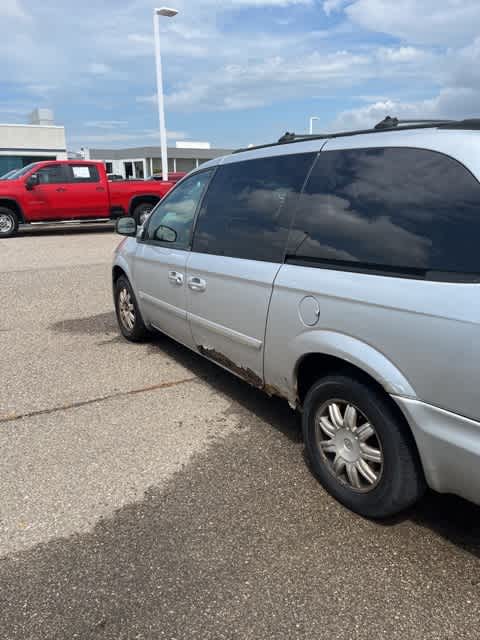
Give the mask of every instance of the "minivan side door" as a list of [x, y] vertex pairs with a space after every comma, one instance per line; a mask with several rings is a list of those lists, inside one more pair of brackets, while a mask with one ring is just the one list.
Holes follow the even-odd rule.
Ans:
[[138, 244], [133, 274], [144, 321], [189, 347], [194, 347], [187, 318], [186, 303], [186, 264], [191, 244], [192, 230], [197, 208], [213, 171], [210, 169], [194, 174], [181, 182], [155, 207], [146, 223], [146, 227]]
[[270, 156], [243, 161], [236, 160], [234, 156], [218, 167], [201, 205], [187, 267], [188, 309], [193, 338], [197, 349], [203, 354], [242, 377], [255, 386], [263, 386], [263, 360], [266, 319], [274, 280], [283, 260], [289, 228], [295, 205], [308, 171], [314, 160], [315, 153]]

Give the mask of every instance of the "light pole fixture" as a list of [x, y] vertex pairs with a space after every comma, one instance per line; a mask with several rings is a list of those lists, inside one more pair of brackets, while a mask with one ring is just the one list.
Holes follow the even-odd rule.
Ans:
[[315, 116], [311, 116], [309, 120], [309, 133], [312, 134], [313, 134], [313, 122], [315, 121], [319, 121], [320, 119], [320, 118]]
[[164, 7], [154, 9], [153, 13], [154, 35], [156, 69], [157, 91], [157, 97], [159, 120], [159, 126], [162, 170], [162, 181], [168, 180], [167, 134], [166, 133], [164, 102], [160, 46], [159, 19], [160, 16], [173, 18], [178, 12], [176, 9]]

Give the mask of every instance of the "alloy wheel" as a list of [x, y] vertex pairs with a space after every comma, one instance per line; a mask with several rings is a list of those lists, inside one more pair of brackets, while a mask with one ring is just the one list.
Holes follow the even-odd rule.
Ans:
[[119, 313], [121, 321], [126, 330], [131, 332], [134, 327], [135, 323], [135, 310], [132, 299], [130, 293], [126, 287], [120, 289], [118, 298], [119, 302]]
[[7, 234], [11, 233], [14, 227], [14, 221], [12, 216], [7, 213], [0, 213], [0, 234]]
[[315, 429], [317, 445], [329, 471], [333, 474], [340, 483], [357, 492], [368, 492], [376, 487], [382, 475], [384, 463], [384, 458], [380, 440], [374, 426], [362, 412], [352, 403], [336, 399], [332, 399], [324, 403], [317, 411], [315, 417]]

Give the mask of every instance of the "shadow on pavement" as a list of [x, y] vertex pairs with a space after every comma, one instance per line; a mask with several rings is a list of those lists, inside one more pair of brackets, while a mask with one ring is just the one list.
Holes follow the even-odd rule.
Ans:
[[[247, 417], [252, 414], [264, 421], [283, 434], [293, 443], [301, 443], [302, 439], [299, 414], [292, 411], [286, 402], [279, 398], [269, 397], [208, 360], [177, 343], [165, 335], [156, 333], [147, 344], [149, 355], [164, 354], [176, 361], [233, 401], [231, 411], [238, 415]], [[423, 527], [431, 529], [458, 547], [480, 557], [480, 508], [455, 496], [437, 494], [428, 491], [423, 500], [410, 511], [396, 518], [380, 523], [385, 527], [392, 527], [403, 522], [411, 521]], [[113, 311], [86, 318], [71, 319], [59, 322], [51, 327], [56, 331], [72, 333], [103, 334], [107, 332], [118, 333], [115, 315]], [[119, 334], [114, 339], [124, 340]], [[102, 344], [110, 344], [111, 339]]]
[[112, 333], [119, 334], [114, 311], [87, 317], [61, 320], [49, 326], [53, 331], [58, 332], [72, 334], [99, 334]]

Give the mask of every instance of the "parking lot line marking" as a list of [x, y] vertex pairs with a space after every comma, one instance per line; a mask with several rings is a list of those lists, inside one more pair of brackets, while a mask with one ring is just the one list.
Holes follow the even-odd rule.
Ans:
[[57, 406], [51, 408], [36, 410], [19, 414], [13, 413], [0, 416], [0, 423], [12, 422], [27, 418], [43, 415], [76, 408], [120, 397], [143, 393], [172, 387], [194, 381], [199, 379], [197, 376], [196, 376], [168, 382], [164, 382], [140, 388], [124, 391], [120, 391], [102, 396], [98, 397]]

